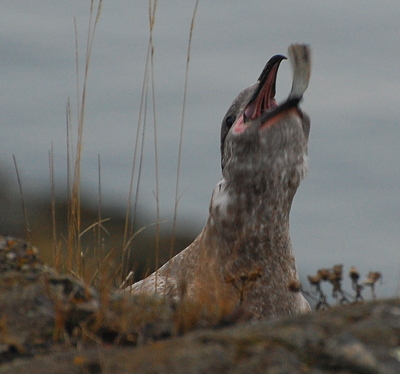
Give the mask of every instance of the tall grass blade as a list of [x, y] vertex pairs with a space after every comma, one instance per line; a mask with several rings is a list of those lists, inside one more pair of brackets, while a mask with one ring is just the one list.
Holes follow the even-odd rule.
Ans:
[[181, 165], [183, 139], [185, 116], [186, 106], [187, 92], [189, 71], [190, 55], [194, 25], [198, 4], [199, 0], [196, 0], [191, 22], [188, 45], [185, 75], [183, 102], [180, 131], [179, 144], [177, 165], [177, 169], [175, 187], [175, 194], [174, 207], [173, 222], [171, 243], [170, 250], [170, 259], [173, 255], [176, 237], [177, 217], [179, 197], [179, 184]]
[[51, 205], [52, 227], [52, 243], [53, 251], [52, 249], [53, 259], [53, 263], [56, 270], [59, 271], [60, 261], [60, 257], [57, 235], [56, 209], [55, 202], [55, 189], [54, 166], [54, 152], [53, 141], [51, 144], [51, 149], [49, 152], [49, 172], [50, 176], [51, 198]]
[[15, 155], [13, 153], [13, 159], [17, 177], [20, 194], [23, 212], [25, 223], [25, 236], [27, 241], [29, 241], [31, 232], [28, 217], [25, 201], [24, 195], [23, 192], [22, 185], [19, 172]]
[[[86, 103], [86, 94], [90, 61], [93, 45], [94, 37], [101, 12], [102, 0], [98, 0], [96, 13], [94, 16], [94, 0], [92, 0], [90, 5], [89, 24], [86, 43], [85, 68], [84, 73], [82, 93], [79, 92], [79, 79], [77, 79], [77, 95], [79, 99], [77, 104], [78, 122], [78, 129], [76, 150], [73, 175], [72, 188], [70, 195], [69, 208], [68, 239], [68, 271], [71, 271], [73, 267], [77, 266], [77, 273], [81, 274], [83, 270], [83, 254], [81, 246], [80, 234], [81, 230], [81, 214], [80, 191], [81, 161], [83, 141], [83, 132]], [[76, 66], [76, 74], [78, 78], [79, 76], [78, 40], [77, 33], [76, 20], [75, 22]]]
[[[123, 251], [121, 271], [122, 280], [126, 272], [130, 262], [130, 253], [127, 249], [129, 240], [132, 236], [135, 229], [138, 202], [142, 169], [144, 152], [144, 146], [147, 117], [149, 66], [150, 64], [150, 72], [152, 83], [153, 116], [154, 120], [154, 134], [155, 143], [157, 143], [157, 136], [155, 110], [154, 77], [154, 69], [153, 58], [154, 54], [153, 37], [153, 29], [155, 22], [155, 16], [157, 4], [157, 0], [153, 2], [149, 0], [149, 26], [150, 32], [147, 51], [140, 106], [138, 119], [133, 158], [130, 183], [125, 221], [124, 237], [123, 242]], [[159, 206], [158, 197], [159, 193], [158, 180], [158, 165], [157, 144], [155, 144], [156, 154], [156, 188], [157, 218], [157, 223], [159, 220]], [[156, 240], [158, 244], [159, 228], [156, 228]], [[135, 185], [135, 174], [138, 161], [138, 169]], [[139, 146], [139, 138], [142, 139]], [[133, 192], [135, 186], [135, 195]], [[140, 159], [137, 161], [137, 156]]]

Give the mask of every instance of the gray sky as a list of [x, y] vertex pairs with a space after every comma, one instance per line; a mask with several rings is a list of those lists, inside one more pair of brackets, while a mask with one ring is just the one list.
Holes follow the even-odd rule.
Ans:
[[[400, 276], [400, 195], [400, 133], [399, 129], [400, 103], [400, 4], [395, 1], [264, 1], [200, 0], [193, 33], [180, 183], [179, 226], [184, 227], [191, 221], [199, 232], [206, 220], [212, 188], [220, 178], [219, 133], [220, 122], [231, 101], [241, 89], [255, 81], [268, 58], [275, 54], [286, 54], [287, 46], [295, 41], [311, 44], [313, 55], [312, 79], [301, 106], [311, 117], [312, 123], [309, 147], [310, 173], [299, 189], [292, 208], [291, 223], [292, 238], [300, 271], [310, 271], [319, 267], [342, 263], [348, 268], [356, 264], [364, 274], [371, 269], [384, 272], [385, 285], [380, 292], [389, 296], [395, 294]], [[55, 152], [56, 184], [60, 190], [65, 185], [66, 161], [65, 105], [70, 96], [75, 120], [76, 94], [74, 16], [78, 26], [80, 69], [82, 74], [90, 1], [55, 2], [48, 0], [29, 2], [18, 0], [2, 0], [0, 16], [1, 84], [0, 123], [3, 142], [0, 151], [0, 165], [13, 175], [12, 154], [17, 157], [24, 185], [42, 194], [49, 194], [48, 152], [53, 141]], [[97, 156], [101, 155], [103, 199], [107, 205], [126, 206], [148, 39], [148, 1], [104, 0], [90, 66], [84, 135], [82, 183], [84, 194], [94, 197], [97, 192]], [[195, 1], [165, 1], [159, 0], [154, 31], [156, 106], [162, 218], [170, 219], [173, 205], [188, 35]], [[144, 157], [143, 176], [139, 201], [149, 212], [149, 222], [155, 219], [154, 139], [152, 117], [149, 110]], [[282, 64], [278, 78], [277, 97], [282, 100], [289, 93], [291, 81], [290, 67], [288, 62]]]

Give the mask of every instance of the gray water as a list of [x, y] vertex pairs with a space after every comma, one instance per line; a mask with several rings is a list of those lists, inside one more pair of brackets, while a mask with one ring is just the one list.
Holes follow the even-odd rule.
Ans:
[[[212, 188], [220, 178], [219, 145], [219, 124], [231, 101], [242, 88], [254, 82], [267, 60], [274, 54], [285, 54], [289, 43], [304, 42], [312, 45], [313, 57], [312, 80], [301, 107], [311, 115], [312, 125], [309, 146], [310, 172], [297, 193], [291, 214], [291, 232], [299, 269], [302, 274], [343, 262], [346, 270], [355, 264], [364, 275], [370, 270], [380, 270], [384, 276], [384, 284], [378, 291], [379, 295], [396, 295], [400, 265], [400, 194], [400, 133], [399, 129], [400, 107], [400, 3], [393, 1], [278, 1], [200, 1], [193, 33], [185, 119], [178, 219], [178, 227], [200, 231], [206, 220]], [[74, 16], [78, 27], [81, 85], [90, 0], [69, 2], [2, 0], [0, 16], [0, 83], [1, 87], [0, 116], [1, 135], [0, 166], [13, 175], [12, 153], [17, 157], [23, 184], [36, 193], [49, 194], [48, 152], [53, 143], [57, 189], [65, 187], [66, 161], [65, 109], [68, 96], [76, 119], [76, 92]], [[88, 81], [82, 168], [82, 186], [85, 194], [95, 202], [98, 182], [97, 157], [101, 157], [101, 179], [104, 203], [110, 206], [126, 207], [148, 39], [148, 1], [105, 0], [95, 38]], [[154, 33], [154, 49], [161, 216], [170, 221], [174, 205], [175, 184], [188, 36], [195, 1], [160, 1], [157, 9]], [[151, 110], [146, 132], [142, 180], [139, 201], [149, 212], [149, 223], [155, 220], [154, 139]], [[277, 97], [282, 100], [289, 92], [291, 81], [290, 67], [288, 62], [282, 64], [278, 78]]]

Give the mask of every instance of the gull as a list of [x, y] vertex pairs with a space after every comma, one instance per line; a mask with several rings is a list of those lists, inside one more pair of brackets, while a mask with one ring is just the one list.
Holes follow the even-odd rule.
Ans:
[[278, 105], [275, 99], [276, 82], [279, 65], [286, 57], [277, 54], [268, 61], [257, 81], [239, 93], [223, 118], [221, 129], [221, 162], [223, 179], [213, 189], [206, 225], [194, 242], [170, 260], [154, 273], [124, 290], [128, 293], [155, 293], [177, 301], [187, 299], [211, 313], [227, 314], [239, 309], [257, 320], [277, 316], [297, 314], [310, 310], [309, 304], [302, 295], [289, 233], [289, 214], [296, 191], [307, 172], [307, 149], [310, 126], [309, 117], [298, 107], [310, 80], [311, 62], [309, 45], [293, 44], [287, 49], [293, 70], [292, 89], [287, 99]]

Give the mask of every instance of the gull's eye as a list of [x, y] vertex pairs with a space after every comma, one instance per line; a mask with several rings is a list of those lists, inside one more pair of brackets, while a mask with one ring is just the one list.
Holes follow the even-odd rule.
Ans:
[[225, 123], [228, 129], [230, 129], [234, 123], [236, 119], [236, 116], [232, 115], [229, 115], [227, 118], [226, 116]]

